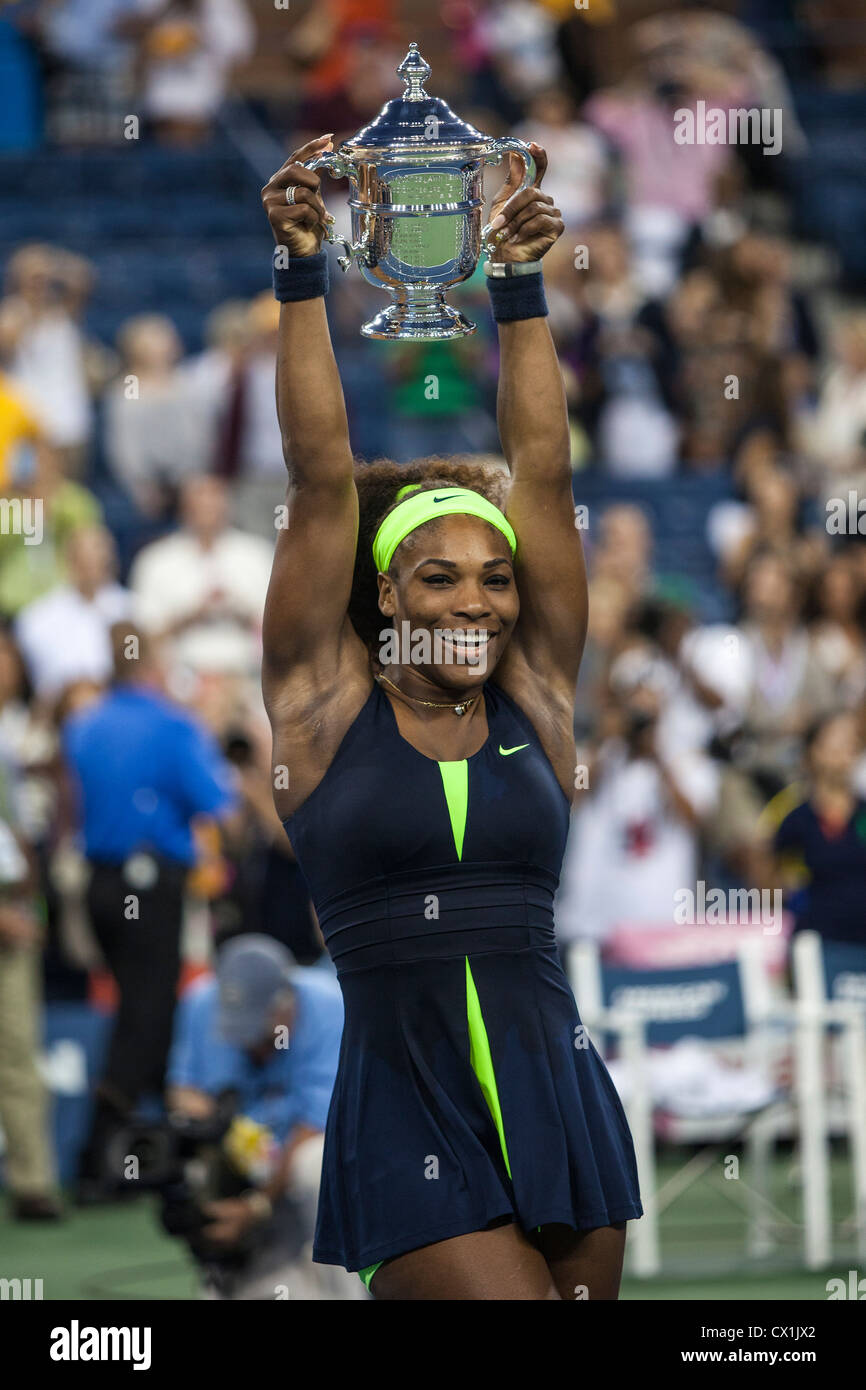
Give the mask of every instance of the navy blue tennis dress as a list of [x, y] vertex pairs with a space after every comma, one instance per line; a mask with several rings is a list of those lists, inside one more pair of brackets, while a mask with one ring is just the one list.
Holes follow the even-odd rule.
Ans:
[[376, 683], [319, 786], [284, 824], [307, 882], [342, 989], [346, 1014], [339, 1065], [327, 1123], [314, 1259], [371, 1276], [378, 1263], [421, 1246], [485, 1228], [497, 1218], [512, 1216], [527, 1231], [551, 1222], [589, 1229], [642, 1215], [632, 1140], [620, 1100], [600, 1056], [582, 1036], [579, 1014], [555, 947], [553, 905], [569, 825], [569, 805], [531, 723], [505, 692], [490, 681], [483, 687], [490, 735], [481, 750], [464, 761], [438, 762], [418, 752], [400, 733], [391, 703]]

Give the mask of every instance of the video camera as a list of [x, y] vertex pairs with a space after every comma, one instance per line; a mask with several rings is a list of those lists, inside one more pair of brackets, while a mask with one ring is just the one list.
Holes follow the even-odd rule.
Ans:
[[245, 1267], [259, 1240], [255, 1230], [231, 1248], [213, 1243], [205, 1233], [209, 1220], [203, 1209], [207, 1202], [233, 1193], [219, 1190], [213, 1175], [219, 1171], [218, 1149], [237, 1112], [237, 1092], [227, 1091], [219, 1095], [213, 1114], [205, 1118], [193, 1118], [179, 1112], [170, 1113], [161, 1121], [129, 1124], [115, 1131], [105, 1149], [105, 1182], [127, 1192], [132, 1175], [127, 1171], [133, 1158], [136, 1164], [134, 1179], [137, 1189], [155, 1192], [161, 1199], [160, 1221], [167, 1234], [182, 1239], [217, 1290], [227, 1292], [233, 1277]]

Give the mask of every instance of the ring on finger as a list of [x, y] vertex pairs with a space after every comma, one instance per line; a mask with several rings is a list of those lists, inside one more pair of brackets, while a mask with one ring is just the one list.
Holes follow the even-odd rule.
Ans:
[[296, 193], [297, 191], [296, 186], [292, 185], [286, 189], [286, 200], [288, 204], [295, 205], [296, 201]]

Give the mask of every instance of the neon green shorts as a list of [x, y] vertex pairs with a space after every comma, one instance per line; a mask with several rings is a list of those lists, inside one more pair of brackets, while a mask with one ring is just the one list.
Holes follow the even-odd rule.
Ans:
[[370, 1266], [358, 1271], [359, 1276], [370, 1292], [370, 1283], [374, 1275], [381, 1266], [383, 1260]]
[[[380, 1261], [357, 1272], [359, 1276], [365, 1285], [369, 1293], [371, 1280], [384, 1261]], [[539, 1226], [536, 1230], [540, 1233], [543, 1227]]]

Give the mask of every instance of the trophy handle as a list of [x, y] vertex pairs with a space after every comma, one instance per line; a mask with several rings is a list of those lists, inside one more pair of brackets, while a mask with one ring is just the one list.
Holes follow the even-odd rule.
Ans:
[[[346, 177], [349, 173], [349, 167], [339, 154], [332, 152], [327, 152], [315, 159], [305, 162], [303, 166], [312, 172], [324, 167], [335, 178]], [[331, 244], [336, 245], [343, 244], [346, 254], [338, 258], [338, 263], [344, 272], [348, 272], [354, 256], [365, 249], [365, 241], [354, 244], [334, 234], [333, 227], [329, 225], [325, 233], [325, 239]]]
[[[518, 153], [524, 160], [525, 172], [523, 181], [518, 192], [524, 190], [532, 185], [536, 176], [536, 164], [529, 147], [524, 141], [511, 137], [503, 137], [494, 142], [485, 158], [485, 163], [499, 164], [505, 153], [512, 152]], [[495, 243], [489, 242], [490, 230], [489, 223], [482, 228], [481, 235], [482, 248], [490, 255], [496, 248]]]

